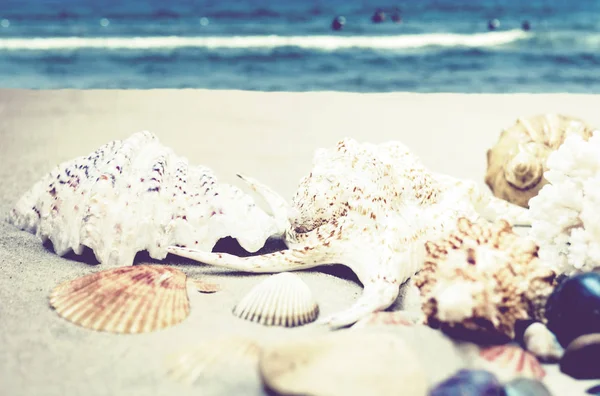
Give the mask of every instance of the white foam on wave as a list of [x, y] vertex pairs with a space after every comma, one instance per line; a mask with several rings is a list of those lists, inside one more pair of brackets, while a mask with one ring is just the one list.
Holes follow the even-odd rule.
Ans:
[[452, 47], [490, 47], [508, 44], [528, 37], [528, 33], [518, 30], [470, 34], [459, 34], [443, 33], [387, 36], [279, 36], [275, 35], [263, 36], [203, 37], [186, 37], [176, 36], [154, 37], [95, 37], [91, 38], [75, 37], [53, 38], [8, 38], [0, 39], [0, 50], [70, 50], [87, 48], [108, 49], [153, 49], [176, 48], [257, 48], [294, 47], [323, 50], [333, 50], [353, 48], [388, 49], [402, 49], [419, 48], [431, 46]]

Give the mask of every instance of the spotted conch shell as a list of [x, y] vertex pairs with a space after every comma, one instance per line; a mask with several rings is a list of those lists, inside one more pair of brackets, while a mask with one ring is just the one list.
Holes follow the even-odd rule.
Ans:
[[453, 226], [460, 215], [477, 218], [481, 215], [494, 218], [500, 214], [518, 222], [528, 222], [526, 210], [481, 192], [473, 182], [461, 181], [429, 171], [407, 147], [397, 141], [380, 144], [361, 143], [348, 138], [339, 142], [333, 149], [317, 149], [310, 173], [302, 179], [291, 206], [271, 189], [250, 178], [245, 178], [255, 190], [261, 194], [270, 205], [278, 226], [286, 230], [284, 237], [289, 249], [265, 255], [243, 258], [225, 254], [212, 254], [187, 248], [170, 247], [169, 252], [206, 263], [248, 272], [279, 272], [311, 268], [319, 265], [340, 263], [352, 268], [364, 286], [364, 293], [350, 309], [320, 321], [334, 327], [341, 327], [351, 324], [373, 312], [388, 308], [399, 294], [399, 287], [420, 269], [424, 258], [424, 241], [447, 231], [447, 225]]
[[485, 182], [496, 196], [523, 207], [529, 207], [529, 200], [538, 194], [539, 190], [547, 183], [543, 175], [547, 168], [546, 160], [549, 154], [557, 149], [569, 135], [581, 135], [586, 141], [591, 135], [594, 130], [583, 121], [572, 117], [554, 114], [546, 114], [527, 118], [518, 118], [515, 124], [507, 129], [503, 130], [496, 145], [487, 152], [487, 162], [488, 166], [485, 178]]
[[427, 254], [423, 268], [414, 278], [414, 282], [421, 291], [424, 312], [430, 326], [471, 331], [514, 339], [516, 322], [520, 320], [534, 320], [545, 321], [545, 304], [555, 285], [556, 273], [541, 263], [537, 255], [538, 247], [535, 243], [514, 233], [511, 226], [503, 220], [493, 223], [475, 223], [466, 218], [459, 218], [456, 231], [438, 241], [426, 243]]
[[205, 167], [189, 165], [186, 158], [178, 156], [149, 132], [139, 132], [122, 141], [111, 141], [89, 155], [62, 163], [33, 186], [19, 201], [9, 214], [8, 221], [21, 229], [34, 233], [44, 241], [50, 238], [56, 253], [62, 256], [71, 250], [80, 255], [86, 246], [92, 249], [100, 263], [119, 266], [132, 264], [136, 253], [146, 249], [154, 259], [163, 259], [167, 254], [167, 245], [188, 246], [210, 251], [220, 238], [230, 236], [236, 238], [242, 247], [252, 252], [261, 248], [268, 237], [277, 233], [273, 220], [255, 205], [251, 197], [232, 185], [219, 183], [211, 170]]

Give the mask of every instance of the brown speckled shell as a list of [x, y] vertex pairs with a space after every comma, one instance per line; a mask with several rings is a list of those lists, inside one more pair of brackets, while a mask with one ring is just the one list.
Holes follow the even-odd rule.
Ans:
[[[554, 288], [556, 274], [546, 267], [542, 266], [537, 255], [538, 245], [514, 233], [511, 226], [504, 220], [493, 223], [473, 223], [465, 218], [459, 218], [456, 232], [439, 241], [426, 243], [427, 254], [423, 268], [414, 278], [415, 285], [420, 288], [423, 303], [422, 307], [431, 327], [449, 327], [454, 329], [479, 332], [514, 338], [515, 323], [519, 320], [534, 319], [544, 321], [544, 306], [547, 298]], [[477, 303], [471, 316], [460, 323], [445, 323], [439, 318], [435, 291], [436, 287], [451, 284], [457, 281], [478, 283], [484, 287], [472, 297]], [[492, 249], [508, 253], [510, 259], [491, 270], [481, 270], [476, 266], [490, 264], [481, 262], [474, 247], [482, 245]], [[467, 265], [455, 268], [451, 271], [440, 271], [441, 265], [449, 269], [448, 254], [451, 250], [462, 250], [466, 253]]]
[[593, 129], [583, 121], [572, 117], [554, 114], [545, 114], [526, 118], [519, 118], [514, 125], [507, 129], [503, 130], [495, 146], [487, 151], [487, 169], [485, 181], [495, 196], [526, 208], [530, 199], [538, 194], [539, 190], [547, 183], [542, 174], [548, 169], [546, 163], [548, 155], [560, 146], [568, 135], [575, 134], [580, 135], [586, 140], [591, 136]]

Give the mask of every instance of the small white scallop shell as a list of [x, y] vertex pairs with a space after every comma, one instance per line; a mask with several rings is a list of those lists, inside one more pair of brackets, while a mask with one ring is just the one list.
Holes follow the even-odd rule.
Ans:
[[319, 308], [312, 296], [310, 289], [296, 274], [285, 272], [269, 277], [257, 285], [234, 307], [233, 312], [237, 317], [268, 326], [277, 326], [292, 327], [299, 326], [315, 321], [318, 315]]

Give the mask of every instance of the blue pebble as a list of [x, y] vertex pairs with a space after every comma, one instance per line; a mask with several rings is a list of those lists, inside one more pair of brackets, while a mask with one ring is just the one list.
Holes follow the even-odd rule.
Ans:
[[484, 370], [460, 370], [453, 376], [440, 383], [430, 391], [429, 396], [506, 396], [506, 392], [494, 374]]
[[532, 379], [520, 377], [511, 381], [505, 385], [506, 395], [509, 396], [552, 396], [552, 395], [546, 386], [542, 382]]

